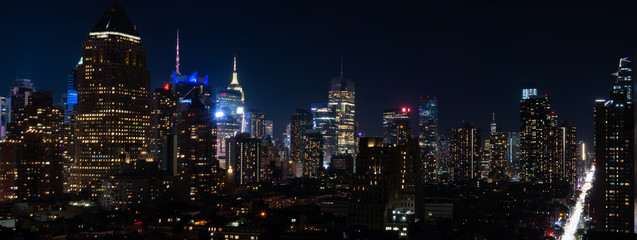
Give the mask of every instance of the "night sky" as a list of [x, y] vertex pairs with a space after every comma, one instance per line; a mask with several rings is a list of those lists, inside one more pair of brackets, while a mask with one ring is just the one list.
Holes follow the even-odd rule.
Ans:
[[[367, 136], [381, 135], [381, 112], [383, 108], [409, 106], [416, 108], [415, 102], [418, 96], [434, 95], [440, 100], [440, 131], [446, 135], [450, 128], [460, 126], [462, 120], [475, 122], [485, 137], [494, 111], [499, 125], [507, 131], [519, 131], [519, 102], [522, 87], [531, 84], [551, 97], [553, 108], [561, 120], [566, 120], [578, 127], [580, 138], [592, 144], [594, 98], [607, 97], [620, 57], [628, 56], [632, 59], [637, 51], [637, 15], [634, 3], [598, 1], [590, 5], [584, 1], [543, 5], [538, 3], [520, 4], [515, 1], [479, 1], [472, 3], [453, 1], [430, 1], [426, 4], [359, 1], [159, 1], [121, 0], [147, 49], [147, 64], [151, 71], [153, 89], [167, 82], [175, 64], [175, 32], [178, 27], [181, 33], [181, 71], [208, 74], [214, 87], [226, 87], [231, 80], [232, 54], [238, 53], [239, 80], [245, 91], [248, 108], [261, 110], [275, 122], [275, 135], [279, 138], [295, 108], [309, 108], [309, 103], [326, 102], [330, 77], [339, 75], [340, 51], [344, 51], [345, 77], [356, 82], [356, 117]], [[110, 0], [23, 1], [7, 0], [3, 4], [0, 68], [0, 93], [5, 94], [16, 77], [33, 79], [37, 89], [52, 89], [57, 102], [65, 88], [67, 74], [81, 56], [81, 46], [93, 26], [109, 4]]]

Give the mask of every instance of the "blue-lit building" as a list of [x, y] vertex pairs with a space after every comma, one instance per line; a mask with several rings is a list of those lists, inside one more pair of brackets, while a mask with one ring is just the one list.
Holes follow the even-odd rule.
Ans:
[[234, 56], [233, 75], [231, 83], [226, 89], [217, 89], [215, 96], [216, 98], [214, 109], [214, 117], [217, 122], [217, 139], [218, 145], [217, 152], [217, 156], [221, 167], [225, 169], [227, 161], [226, 141], [242, 131], [243, 127], [243, 121], [245, 112], [244, 99], [244, 94], [241, 86], [238, 81], [236, 55]]
[[211, 110], [213, 105], [212, 89], [208, 83], [208, 74], [202, 77], [198, 76], [198, 72], [189, 75], [187, 74], [183, 75], [173, 71], [172, 76], [172, 85], [173, 92], [179, 101], [179, 112], [185, 111], [191, 103], [188, 95], [193, 93], [191, 92], [196, 90], [198, 94], [201, 101], [204, 105], [207, 110]]
[[311, 109], [313, 120], [313, 128], [319, 131], [322, 136], [323, 134], [323, 163], [324, 167], [328, 167], [331, 161], [331, 157], [336, 154], [337, 147], [336, 130], [336, 114], [333, 107], [331, 107], [326, 103], [311, 103]]
[[437, 175], [438, 165], [437, 163], [436, 154], [438, 139], [438, 100], [432, 96], [425, 96], [427, 97], [422, 97], [418, 100], [419, 130], [418, 138], [420, 151], [421, 167], [423, 175], [423, 179], [425, 182], [435, 180]]
[[78, 101], [77, 96], [77, 65], [81, 65], [83, 61], [82, 57], [76, 66], [72, 68], [70, 73], [67, 76], [67, 87], [66, 98], [64, 102], [64, 124], [70, 124], [75, 114], [75, 109]]

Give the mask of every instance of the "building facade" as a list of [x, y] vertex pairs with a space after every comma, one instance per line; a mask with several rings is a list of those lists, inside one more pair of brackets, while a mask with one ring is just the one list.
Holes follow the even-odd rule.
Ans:
[[100, 188], [100, 179], [118, 173], [122, 162], [136, 160], [153, 161], [149, 146], [150, 130], [150, 72], [146, 67], [146, 51], [137, 32], [119, 2], [114, 1], [108, 8], [90, 32], [88, 38], [83, 45], [83, 63], [78, 66], [77, 143], [76, 162], [71, 172], [71, 191]]

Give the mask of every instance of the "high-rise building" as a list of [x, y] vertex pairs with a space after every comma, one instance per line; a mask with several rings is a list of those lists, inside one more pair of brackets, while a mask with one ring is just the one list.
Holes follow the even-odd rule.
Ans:
[[437, 143], [439, 139], [438, 132], [438, 100], [432, 96], [427, 96], [425, 97], [420, 97], [418, 101], [418, 113], [419, 131], [418, 138], [420, 150], [420, 158], [421, 162], [420, 167], [423, 174], [423, 180], [426, 182], [435, 180], [437, 176], [437, 147]]
[[251, 137], [249, 133], [241, 133], [227, 140], [227, 143], [229, 166], [234, 170], [237, 184], [242, 185], [261, 182], [260, 166], [261, 167], [261, 139]]
[[212, 110], [214, 99], [212, 95], [212, 89], [208, 82], [208, 74], [202, 77], [198, 76], [198, 71], [191, 74], [182, 74], [180, 70], [180, 58], [179, 29], [177, 29], [176, 46], [176, 62], [175, 69], [172, 73], [171, 77], [172, 81], [172, 87], [169, 87], [179, 102], [178, 112], [186, 111], [191, 103], [190, 101], [191, 97], [187, 96], [194, 91], [196, 91], [201, 102], [203, 103], [207, 110]]
[[88, 38], [83, 45], [83, 62], [78, 67], [78, 85], [76, 161], [71, 172], [71, 190], [76, 191], [99, 188], [101, 178], [118, 173], [122, 162], [142, 160], [152, 161], [149, 145], [150, 129], [150, 72], [146, 67], [146, 51], [136, 30], [118, 1], [113, 1], [90, 32]]
[[208, 83], [208, 74], [203, 77], [199, 77], [197, 72], [190, 74], [183, 74], [173, 71], [172, 76], [172, 85], [170, 88], [175, 97], [177, 98], [179, 103], [178, 107], [178, 111], [181, 112], [186, 111], [191, 103], [191, 99], [190, 95], [196, 92], [199, 97], [199, 100], [202, 101], [207, 110], [211, 110], [213, 105], [214, 100], [212, 96], [212, 91], [211, 87]]
[[412, 140], [403, 145], [384, 146], [382, 138], [361, 138], [360, 145], [360, 151], [355, 163], [357, 171], [352, 177], [351, 182], [352, 188], [347, 220], [349, 226], [357, 230], [364, 230], [379, 231], [384, 230], [397, 231], [402, 238], [407, 237], [411, 224], [420, 213], [420, 206], [418, 202], [421, 198], [419, 189], [418, 154], [418, 145], [416, 141]]
[[185, 183], [190, 201], [205, 199], [218, 191], [218, 178], [219, 166], [216, 158], [217, 138], [215, 123], [210, 113], [199, 99], [199, 97], [196, 92], [191, 98], [192, 102], [188, 110], [182, 113], [182, 120], [178, 125], [177, 166], [177, 175], [181, 181]]
[[554, 118], [551, 112], [550, 99], [546, 96], [537, 95], [537, 89], [524, 89], [522, 98], [520, 102], [520, 159], [522, 167], [521, 172], [521, 180], [526, 182], [543, 183], [547, 183], [552, 180], [551, 175], [552, 164], [549, 150], [548, 135], [552, 128], [552, 123]]
[[17, 188], [15, 183], [17, 174], [16, 163], [17, 158], [16, 153], [16, 148], [20, 146], [20, 142], [18, 141], [5, 140], [7, 141], [0, 141], [0, 202], [3, 202], [15, 199], [17, 198], [15, 190]]
[[512, 176], [517, 176], [520, 172], [520, 137], [519, 133], [515, 132], [509, 132], [507, 138], [507, 158], [508, 166], [511, 168]]
[[0, 96], [0, 140], [2, 140], [6, 139], [8, 122], [10, 118], [10, 112], [11, 98], [9, 97]]
[[313, 123], [312, 113], [302, 109], [296, 109], [296, 113], [290, 117], [290, 160], [294, 169], [292, 169], [293, 176], [300, 177], [303, 175], [303, 152], [304, 148], [303, 143], [303, 136], [306, 130], [312, 129]]
[[255, 138], [261, 139], [266, 136], [265, 132], [266, 128], [265, 123], [265, 113], [261, 112], [254, 111], [250, 111], [244, 112], [243, 117], [243, 121], [242, 125], [243, 127], [242, 132], [250, 133], [251, 136]]
[[265, 135], [270, 137], [274, 137], [273, 121], [271, 120], [265, 120]]
[[595, 169], [595, 178], [592, 189], [591, 216], [593, 216], [592, 231], [599, 232], [619, 233], [634, 234], [634, 203], [635, 185], [634, 172], [635, 168], [634, 157], [634, 108], [632, 100], [633, 85], [630, 61], [623, 57], [619, 62], [619, 71], [608, 100], [599, 99], [595, 101], [594, 116], [595, 131], [594, 143], [596, 160]]
[[303, 176], [311, 178], [318, 178], [319, 174], [323, 169], [323, 141], [324, 143], [323, 135], [317, 130], [309, 129], [304, 131], [302, 135], [303, 148], [302, 152], [303, 156]]
[[565, 181], [570, 183], [575, 187], [577, 183], [576, 167], [578, 157], [577, 146], [577, 132], [576, 127], [568, 125], [567, 121], [562, 121], [558, 126], [553, 129], [549, 135], [551, 139], [551, 145], [552, 161], [555, 166], [553, 172], [554, 172], [553, 181]]
[[335, 109], [335, 113], [337, 150], [337, 154], [342, 155], [356, 155], [356, 143], [355, 114], [355, 86], [353, 81], [344, 79], [343, 76], [343, 72], [341, 71], [340, 77], [332, 78], [328, 99], [328, 106]]
[[336, 155], [337, 149], [336, 126], [336, 121], [335, 110], [326, 103], [315, 103], [311, 105], [311, 110], [313, 118], [313, 128], [319, 131], [323, 136], [323, 160], [324, 168], [330, 164], [332, 156]]
[[238, 82], [236, 55], [235, 53], [233, 72], [233, 77], [231, 82], [227, 89], [217, 89], [215, 107], [215, 118], [217, 122], [218, 144], [217, 154], [220, 165], [222, 168], [226, 168], [227, 162], [226, 140], [234, 136], [242, 131], [242, 125], [245, 111], [244, 102], [244, 94], [242, 89]]
[[388, 109], [383, 110], [383, 140], [386, 145], [405, 144], [407, 140], [413, 138], [410, 126], [409, 127], [411, 109], [407, 107], [402, 108]]
[[170, 140], [176, 135], [176, 126], [178, 117], [177, 107], [178, 101], [171, 89], [171, 84], [165, 84], [164, 88], [156, 88], [152, 95], [151, 126], [151, 152], [155, 161], [161, 169], [168, 169], [169, 163], [175, 161], [169, 149], [171, 147], [169, 143], [174, 143]]
[[24, 201], [54, 200], [62, 195], [64, 181], [63, 174], [62, 127], [64, 120], [63, 110], [53, 106], [53, 100], [49, 91], [38, 91], [29, 96], [26, 106], [13, 109], [15, 119], [10, 123], [11, 133], [7, 139], [20, 143], [15, 148], [15, 167], [17, 174], [15, 181], [17, 199]]
[[450, 136], [450, 146], [449, 151], [453, 174], [453, 180], [457, 182], [467, 181], [481, 177], [482, 143], [481, 130], [474, 127], [473, 123], [465, 122], [463, 126], [464, 127], [451, 129]]
[[495, 120], [495, 115], [494, 113], [493, 121], [491, 125], [491, 129], [489, 141], [489, 149], [485, 149], [488, 153], [490, 159], [489, 164], [489, 171], [488, 175], [496, 179], [503, 179], [508, 178], [508, 168], [507, 161], [508, 147], [509, 147], [507, 134], [499, 128], [498, 129]]
[[64, 124], [71, 124], [74, 120], [76, 112], [77, 98], [77, 81], [78, 77], [77, 72], [77, 67], [83, 63], [83, 59], [81, 58], [76, 66], [72, 68], [70, 73], [67, 76], [67, 83], [66, 100], [64, 103]]
[[7, 131], [7, 136], [13, 134], [22, 134], [19, 132], [13, 132], [8, 123], [12, 122], [15, 118], [16, 110], [27, 106], [32, 95], [36, 91], [31, 80], [27, 79], [16, 79], [14, 85], [11, 87], [9, 99], [7, 101], [8, 112]]

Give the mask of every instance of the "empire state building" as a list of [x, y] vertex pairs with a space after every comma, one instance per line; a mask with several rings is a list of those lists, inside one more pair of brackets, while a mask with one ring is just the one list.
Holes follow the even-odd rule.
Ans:
[[146, 67], [146, 51], [134, 26], [117, 0], [114, 0], [90, 32], [88, 38], [83, 44], [83, 62], [78, 68], [77, 140], [76, 161], [71, 171], [70, 191], [94, 190], [100, 187], [101, 179], [119, 173], [120, 167], [123, 163], [134, 161], [153, 161], [149, 153], [150, 111], [149, 104], [150, 72]]

